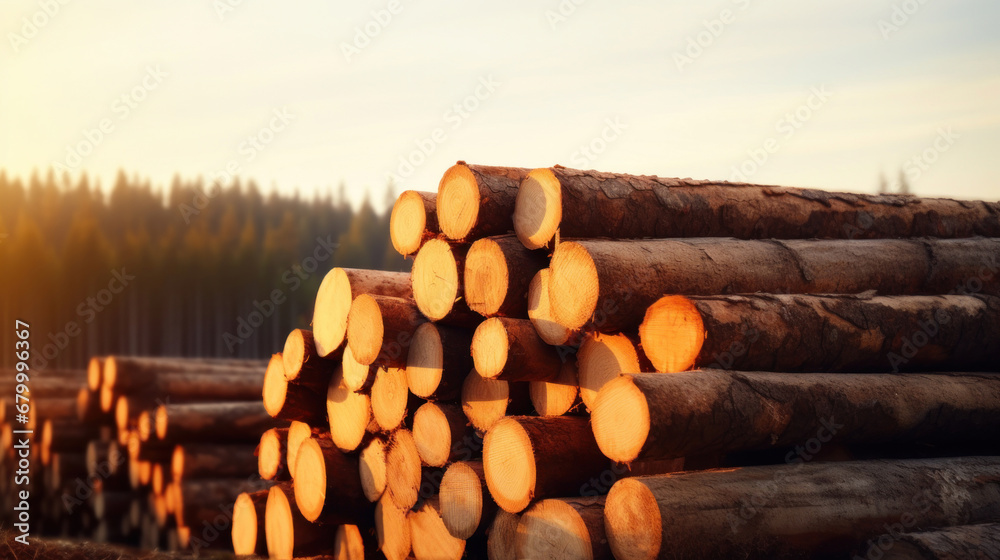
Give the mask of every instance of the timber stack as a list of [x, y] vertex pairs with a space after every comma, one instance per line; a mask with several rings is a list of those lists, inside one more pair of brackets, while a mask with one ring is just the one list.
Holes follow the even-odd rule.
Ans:
[[[231, 545], [236, 554], [285, 559], [331, 554], [338, 558], [617, 558], [800, 558], [824, 555], [942, 559], [1000, 545], [1000, 298], [1000, 203], [861, 194], [552, 168], [530, 169], [458, 164], [445, 172], [436, 192], [404, 191], [393, 208], [389, 232], [395, 250], [414, 259], [410, 273], [334, 268], [321, 281], [310, 329], [296, 328], [266, 364], [255, 364], [264, 414], [212, 383], [213, 377], [235, 380], [231, 364], [200, 364], [206, 374], [171, 386], [168, 374], [127, 376], [112, 397], [179, 392], [162, 413], [122, 413], [127, 440], [149, 432], [174, 446], [224, 432], [230, 443], [255, 441], [256, 487], [241, 491], [232, 501]], [[201, 504], [221, 504], [233, 495], [205, 483], [196, 491]], [[218, 474], [238, 460], [204, 461], [201, 472]], [[205, 517], [185, 514], [170, 527], [194, 529]], [[193, 395], [214, 393], [218, 402], [209, 416]], [[138, 464], [164, 458], [139, 445]]]

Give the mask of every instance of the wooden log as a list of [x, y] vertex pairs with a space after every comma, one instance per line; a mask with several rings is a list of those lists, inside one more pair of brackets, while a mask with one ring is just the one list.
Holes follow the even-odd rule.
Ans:
[[491, 494], [501, 508], [514, 513], [524, 510], [533, 499], [580, 494], [581, 487], [592, 477], [611, 465], [594, 440], [588, 419], [579, 417], [548, 417], [509, 416], [496, 422], [485, 435], [483, 451], [483, 462], [486, 481]]
[[469, 247], [465, 261], [463, 279], [464, 297], [470, 309], [486, 317], [499, 316], [527, 318], [527, 292], [533, 277], [549, 264], [545, 253], [528, 250], [512, 235], [478, 239]]
[[305, 423], [293, 421], [288, 428], [287, 437], [287, 454], [285, 463], [292, 480], [296, 475], [295, 466], [297, 463], [297, 456], [299, 448], [302, 442], [313, 437], [320, 437], [325, 430], [314, 428]]
[[493, 560], [517, 560], [515, 547], [517, 530], [520, 518], [519, 514], [507, 512], [501, 509], [497, 511], [496, 515], [491, 523], [487, 543], [488, 559]]
[[403, 427], [393, 432], [390, 438], [386, 455], [386, 492], [396, 506], [401, 509], [408, 510], [415, 506], [418, 500], [422, 474], [420, 457], [412, 433]]
[[471, 350], [476, 370], [486, 378], [510, 381], [548, 381], [558, 378], [563, 362], [557, 349], [543, 343], [529, 320], [498, 317], [493, 317], [482, 322], [476, 330], [472, 339]]
[[86, 379], [87, 377], [87, 384], [86, 388], [95, 392], [100, 388], [102, 382], [104, 363], [105, 358], [103, 357], [93, 356], [88, 362]]
[[247, 480], [243, 478], [230, 479], [226, 478], [181, 481], [176, 487], [174, 514], [179, 526], [199, 527], [204, 521], [212, 525], [220, 515], [224, 515], [227, 521], [227, 534], [230, 529], [228, 521], [231, 518], [233, 507], [240, 494], [266, 489], [272, 485], [268, 482]]
[[527, 383], [511, 382], [495, 379], [488, 379], [480, 375], [476, 370], [472, 370], [466, 378], [462, 390], [462, 403], [463, 411], [471, 424], [477, 431], [486, 433], [498, 420], [509, 414], [527, 413], [530, 409]]
[[375, 547], [370, 543], [366, 543], [367, 540], [362, 534], [358, 526], [353, 524], [343, 524], [338, 526], [335, 533], [332, 560], [366, 560], [370, 558], [375, 558]]
[[102, 387], [110, 387], [121, 392], [128, 392], [153, 385], [159, 375], [165, 373], [191, 373], [207, 375], [229, 374], [258, 376], [266, 367], [266, 361], [257, 360], [190, 358], [143, 357], [123, 356], [109, 356], [104, 363]]
[[295, 329], [288, 334], [281, 356], [283, 361], [285, 377], [289, 380], [293, 380], [318, 392], [322, 391], [340, 364], [340, 355], [335, 353], [322, 357], [317, 353], [313, 332], [305, 329]]
[[460, 396], [462, 384], [468, 371], [473, 367], [471, 352], [472, 335], [468, 330], [430, 323], [424, 323], [416, 327], [407, 357], [406, 376], [409, 389], [416, 396], [430, 400], [454, 400]]
[[382, 498], [376, 503], [374, 516], [376, 535], [380, 552], [389, 560], [404, 560], [410, 556], [411, 548], [411, 538], [410, 527], [406, 515], [406, 510], [397, 507], [387, 494], [383, 494]]
[[440, 233], [440, 229], [438, 225], [436, 209], [437, 193], [408, 190], [400, 194], [393, 206], [390, 217], [389, 230], [391, 243], [396, 251], [404, 256], [410, 255], [416, 252], [425, 241], [434, 237]]
[[407, 386], [407, 377], [404, 370], [396, 368], [379, 368], [372, 386], [370, 398], [371, 403], [372, 417], [381, 431], [390, 432], [401, 426], [408, 412], [416, 407], [417, 400], [409, 392]]
[[110, 419], [110, 415], [101, 410], [99, 392], [93, 391], [86, 387], [79, 389], [77, 393], [76, 406], [77, 419], [82, 422], [89, 423], [103, 423]]
[[361, 487], [366, 498], [373, 503], [379, 501], [385, 490], [387, 482], [386, 471], [386, 448], [387, 442], [379, 436], [371, 439], [359, 454], [359, 471]]
[[432, 239], [425, 243], [415, 257], [411, 272], [411, 279], [414, 299], [421, 313], [432, 321], [464, 327], [472, 327], [481, 320], [481, 316], [470, 310], [463, 296], [463, 278], [467, 245], [453, 245], [441, 239]]
[[92, 478], [107, 479], [119, 473], [119, 469], [124, 465], [127, 455], [122, 453], [117, 442], [107, 442], [96, 440], [88, 441], [85, 453], [86, 474]]
[[381, 366], [392, 367], [405, 367], [409, 345], [416, 327], [425, 322], [414, 300], [366, 294], [357, 296], [352, 304], [348, 319], [348, 344], [355, 360], [364, 365], [376, 363]]
[[352, 349], [349, 345], [344, 348], [342, 359], [343, 376], [345, 384], [350, 390], [368, 392], [371, 388], [375, 380], [377, 372], [385, 367], [375, 363], [369, 364], [363, 364], [355, 359]]
[[559, 377], [550, 381], [535, 381], [529, 382], [529, 395], [533, 406], [538, 416], [561, 416], [580, 406], [581, 401], [579, 397], [580, 391], [578, 376], [577, 364], [575, 360], [568, 360], [562, 364]]
[[[895, 532], [867, 541], [868, 551], [866, 555], [880, 555], [887, 560], [959, 560], [967, 558], [1000, 558], [1000, 523], [982, 523], [921, 532], [903, 533]], [[897, 522], [897, 527], [904, 527]]]
[[412, 433], [422, 464], [433, 467], [441, 467], [467, 453], [462, 447], [462, 442], [472, 435], [472, 431], [467, 424], [467, 420], [460, 406], [427, 402], [418, 408], [414, 415]]
[[262, 434], [259, 445], [256, 449], [258, 474], [265, 480], [286, 480], [290, 478], [288, 467], [285, 462], [288, 451], [288, 428], [271, 428]]
[[995, 256], [1000, 253], [1000, 239], [788, 240], [789, 241], [720, 239], [602, 240], [583, 240], [559, 243], [550, 265], [550, 304], [559, 323], [568, 328], [588, 327], [603, 332], [622, 332], [638, 327], [648, 307], [665, 294], [704, 295], [763, 292], [774, 293], [859, 293], [871, 290], [890, 295], [937, 294], [967, 291], [1000, 294], [1000, 267]]
[[112, 413], [116, 403], [118, 395], [113, 387], [105, 383], [100, 389], [99, 394], [99, 402], [102, 413]]
[[365, 293], [396, 297], [412, 298], [410, 275], [406, 273], [344, 268], [334, 268], [324, 277], [316, 296], [312, 325], [315, 345], [317, 354], [322, 357], [328, 357], [341, 346], [346, 336], [349, 311], [352, 303], [357, 296]]
[[372, 512], [370, 503], [366, 498], [361, 485], [357, 458], [340, 452], [326, 434], [322, 437], [312, 437], [302, 442], [299, 447], [296, 465], [296, 477], [294, 485], [295, 500], [300, 511], [307, 520], [315, 522], [321, 519], [325, 523], [357, 523], [369, 518]]
[[516, 531], [515, 549], [518, 558], [552, 558], [590, 560], [611, 560], [613, 556], [605, 534], [604, 521], [605, 496], [574, 498], [551, 498], [536, 502], [521, 515]]
[[481, 461], [458, 461], [449, 465], [442, 479], [439, 492], [439, 511], [442, 519], [450, 534], [457, 539], [467, 540], [478, 534], [484, 534], [492, 522], [497, 510], [497, 506], [485, 491], [485, 477]]
[[264, 407], [268, 414], [274, 418], [291, 421], [300, 421], [319, 426], [325, 426], [327, 422], [325, 411], [325, 404], [324, 393], [311, 386], [301, 383], [296, 380], [290, 381], [285, 375], [282, 353], [272, 355], [264, 377], [262, 394]]
[[411, 542], [414, 557], [418, 560], [445, 559], [452, 559], [456, 560], [462, 558], [465, 551], [465, 541], [454, 537], [449, 533], [442, 520], [437, 507], [433, 500], [427, 500], [416, 510], [408, 512], [407, 517], [410, 528]]
[[45, 473], [48, 478], [48, 490], [50, 495], [57, 495], [74, 480], [84, 481], [87, 477], [85, 454], [76, 452], [54, 452]]
[[527, 248], [547, 247], [557, 232], [564, 237], [665, 238], [698, 237], [774, 238], [783, 239], [825, 238], [862, 239], [913, 237], [1000, 237], [1000, 204], [993, 202], [922, 198], [905, 195], [841, 193], [820, 190], [583, 171], [557, 167], [531, 170], [518, 191], [514, 220], [515, 231]]
[[[996, 482], [1000, 476], [1000, 460], [994, 457], [948, 459], [814, 463], [677, 473], [665, 476], [627, 478], [616, 483], [606, 498], [605, 527], [615, 559], [645, 558], [710, 557], [769, 558], [791, 555], [803, 556], [843, 554], [858, 543], [883, 533], [887, 525], [906, 521], [913, 530], [989, 521], [1000, 514], [1000, 491]], [[722, 527], [727, 538], [718, 538]]]
[[441, 231], [452, 240], [474, 239], [492, 235], [500, 235], [513, 230], [512, 218], [519, 184], [528, 174], [529, 169], [473, 165], [460, 161], [446, 171], [439, 184], [437, 196], [437, 216]]
[[291, 483], [281, 483], [270, 488], [265, 510], [265, 527], [267, 551], [270, 559], [286, 560], [320, 553], [331, 548], [333, 539], [328, 527], [311, 523], [302, 516], [295, 502]]
[[63, 418], [54, 421], [50, 419], [44, 421], [41, 429], [40, 448], [40, 457], [43, 466], [47, 466], [51, 459], [52, 453], [63, 452], [79, 452], [84, 446], [84, 442], [97, 437], [100, 431], [100, 426], [81, 424], [75, 419]]
[[255, 448], [251, 445], [229, 444], [183, 444], [175, 447], [170, 463], [171, 473], [173, 480], [182, 480], [206, 478], [231, 478], [248, 477], [258, 472], [258, 460], [255, 454]]
[[776, 373], [702, 370], [687, 373], [626, 375], [607, 384], [598, 397], [591, 420], [595, 437], [603, 453], [617, 462], [629, 462], [637, 458], [669, 458], [723, 451], [807, 445], [811, 448], [831, 440], [841, 443], [881, 443], [897, 441], [976, 441], [995, 436], [1000, 420], [1000, 376], [993, 374], [827, 374], [791, 375]]
[[157, 439], [169, 443], [201, 442], [254, 443], [258, 441], [261, 433], [285, 422], [271, 418], [260, 401], [247, 402], [204, 403], [186, 404], [168, 404], [157, 407], [155, 414], [155, 428]]
[[617, 378], [621, 373], [642, 371], [637, 350], [632, 341], [623, 334], [612, 334], [592, 333], [585, 336], [577, 354], [578, 373], [581, 399], [588, 409], [592, 410], [599, 391], [606, 383]]
[[571, 345], [576, 346], [580, 344], [581, 331], [577, 329], [570, 329], [560, 324], [556, 319], [551, 304], [549, 288], [551, 273], [548, 267], [537, 272], [529, 285], [527, 303], [527, 314], [540, 338], [546, 343], [554, 346]]
[[327, 393], [326, 405], [332, 439], [335, 445], [344, 452], [352, 451], [358, 448], [372, 422], [372, 413], [369, 395], [352, 391], [344, 383], [342, 371], [338, 371], [331, 380]]
[[681, 371], [701, 367], [721, 367], [738, 370], [879, 372], [935, 370], [980, 371], [1000, 370], [1000, 345], [991, 343], [1000, 339], [1000, 298], [989, 296], [944, 295], [940, 296], [886, 296], [766, 295], [758, 294], [743, 296], [665, 296], [650, 307], [640, 328], [644, 350], [658, 371]]

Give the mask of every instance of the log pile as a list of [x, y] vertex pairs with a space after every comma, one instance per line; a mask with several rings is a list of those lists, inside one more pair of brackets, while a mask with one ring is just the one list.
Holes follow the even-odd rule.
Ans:
[[[184, 367], [146, 359], [101, 372], [86, 394], [125, 403], [115, 407], [116, 441], [94, 440], [92, 452], [128, 456], [127, 471], [148, 494], [148, 501], [133, 507], [130, 479], [105, 496], [100, 509], [151, 521], [190, 549], [194, 530], [210, 519], [209, 505], [225, 503], [232, 513], [228, 544], [237, 553], [284, 559], [321, 555], [343, 558], [804, 558], [819, 554], [880, 557], [972, 551], [980, 541], [996, 548], [990, 532], [1000, 516], [1000, 204], [632, 176], [562, 168], [528, 169], [459, 164], [446, 171], [436, 192], [405, 191], [391, 213], [390, 236], [395, 250], [414, 259], [411, 274], [335, 268], [327, 273], [317, 293], [311, 329], [294, 329], [267, 364], [252, 364], [260, 402], [242, 398], [237, 363], [190, 362]], [[242, 472], [252, 445], [255, 487], [242, 489], [224, 483]], [[178, 396], [156, 408], [147, 399], [163, 390]], [[103, 418], [100, 406], [81, 405], [81, 413]]]

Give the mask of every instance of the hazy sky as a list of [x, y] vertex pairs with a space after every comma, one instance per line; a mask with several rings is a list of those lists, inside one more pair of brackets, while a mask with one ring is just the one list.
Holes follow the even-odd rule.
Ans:
[[55, 165], [99, 175], [108, 186], [119, 166], [166, 186], [174, 174], [212, 176], [231, 167], [264, 187], [313, 193], [345, 182], [355, 202], [367, 188], [379, 202], [390, 174], [398, 178], [398, 189], [435, 190], [442, 172], [456, 161], [534, 167], [558, 164], [612, 171], [714, 179], [744, 178], [753, 182], [859, 191], [874, 191], [880, 171], [894, 178], [905, 165], [914, 191], [921, 195], [1000, 199], [997, 166], [1000, 130], [1000, 3], [989, 0], [848, 0], [837, 1], [739, 0], [696, 2], [577, 0], [438, 2], [405, 0], [265, 2], [261, 0], [63, 0], [3, 0], [0, 8], [0, 167], [21, 176]]

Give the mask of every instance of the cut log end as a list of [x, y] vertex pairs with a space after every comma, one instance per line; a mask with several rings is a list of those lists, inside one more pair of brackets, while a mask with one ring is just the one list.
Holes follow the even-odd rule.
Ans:
[[323, 451], [318, 441], [312, 437], [302, 442], [299, 447], [296, 462], [296, 476], [294, 486], [294, 494], [297, 507], [305, 518], [310, 521], [316, 521], [322, 512], [326, 500], [327, 478], [327, 473]]
[[294, 557], [293, 552], [295, 541], [292, 507], [283, 489], [275, 485], [269, 491], [265, 513], [265, 521], [267, 548], [269, 557], [277, 559], [290, 559]]
[[620, 334], [615, 335], [611, 334], [594, 333], [586, 336], [577, 355], [580, 391], [581, 399], [588, 408], [592, 410], [599, 391], [607, 383], [615, 379], [622, 373], [636, 373], [641, 371], [638, 354], [633, 343], [627, 336]]
[[288, 379], [286, 377], [282, 352], [272, 355], [269, 361], [264, 378], [262, 394], [262, 398], [265, 409], [271, 417], [275, 417], [280, 413], [285, 403], [287, 392]]
[[392, 209], [389, 227], [391, 241], [395, 250], [402, 255], [409, 255], [419, 250], [427, 225], [427, 210], [424, 197], [420, 192], [410, 190], [402, 192], [397, 199]]
[[370, 364], [364, 364], [357, 360], [351, 347], [347, 346], [344, 350], [342, 359], [343, 377], [345, 383], [348, 389], [356, 391], [364, 388], [369, 382], [369, 377], [372, 373]]
[[706, 339], [706, 331], [700, 314], [691, 300], [683, 296], [665, 296], [657, 301], [647, 309], [644, 319], [639, 328], [640, 338], [644, 352], [657, 372], [680, 372], [692, 369]]
[[380, 369], [376, 374], [370, 397], [372, 413], [375, 421], [381, 429], [388, 432], [394, 430], [402, 424], [407, 412], [408, 396], [407, 377], [405, 371], [397, 368]]
[[633, 560], [654, 560], [659, 557], [662, 542], [660, 510], [653, 492], [644, 484], [634, 479], [628, 478], [619, 481], [610, 489], [605, 506], [605, 527], [608, 540], [615, 558]]
[[574, 361], [568, 360], [562, 366], [559, 377], [552, 381], [533, 381], [529, 383], [529, 392], [532, 403], [539, 416], [561, 416], [570, 411], [576, 403], [579, 392], [577, 367]]
[[348, 346], [357, 362], [365, 365], [372, 364], [378, 356], [381, 349], [384, 335], [384, 328], [381, 309], [375, 298], [368, 294], [360, 294], [353, 302], [348, 315], [347, 332]]
[[436, 325], [432, 323], [424, 323], [416, 328], [412, 339], [407, 358], [406, 375], [409, 390], [419, 397], [426, 398], [434, 394], [441, 382], [444, 365], [444, 351], [440, 334]]
[[317, 293], [314, 310], [312, 326], [316, 351], [320, 357], [327, 357], [340, 347], [344, 340], [347, 328], [347, 320], [353, 298], [350, 279], [343, 268], [335, 268], [326, 274]]
[[486, 432], [492, 427], [494, 423], [505, 416], [510, 400], [510, 390], [508, 382], [501, 380], [486, 379], [474, 370], [465, 379], [462, 389], [462, 403], [463, 411], [475, 429], [481, 432]]
[[397, 507], [388, 496], [383, 496], [376, 505], [375, 512], [375, 529], [380, 551], [389, 560], [403, 560], [410, 556], [411, 546], [410, 528], [406, 516], [406, 511]]
[[591, 422], [595, 438], [602, 453], [614, 461], [628, 463], [637, 458], [650, 432], [650, 417], [649, 406], [643, 393], [627, 375], [614, 380], [606, 384], [596, 399], [592, 415]]
[[412, 433], [420, 457], [424, 464], [434, 467], [442, 467], [447, 463], [450, 456], [453, 442], [453, 437], [450, 419], [442, 406], [432, 402], [427, 402], [419, 407], [414, 415]]
[[153, 424], [150, 413], [149, 411], [142, 411], [137, 418], [137, 429], [141, 441], [149, 441], [153, 432]]
[[439, 495], [440, 511], [442, 519], [450, 534], [459, 539], [468, 539], [473, 536], [482, 521], [483, 509], [483, 488], [479, 473], [466, 462], [457, 462], [450, 465], [442, 478]]
[[522, 514], [516, 532], [516, 543], [515, 548], [519, 557], [557, 558], [564, 559], [593, 560], [594, 556], [590, 532], [581, 514], [573, 507], [560, 499], [549, 499], [539, 501]]
[[248, 493], [242, 493], [237, 498], [234, 505], [232, 527], [232, 542], [235, 554], [239, 556], [256, 554], [256, 548], [258, 540], [257, 532], [258, 528], [257, 512], [252, 499]]
[[549, 294], [550, 269], [546, 268], [536, 273], [529, 285], [528, 294], [528, 306], [527, 313], [540, 338], [548, 344], [557, 346], [561, 345], [572, 344], [577, 333], [573, 330], [565, 327], [557, 322], [552, 311]]
[[467, 236], [475, 225], [478, 217], [480, 204], [480, 192], [476, 177], [466, 164], [460, 163], [451, 167], [446, 171], [439, 184], [437, 200], [437, 212], [438, 222], [442, 232], [451, 239], [462, 240]]
[[365, 434], [371, 420], [371, 410], [370, 399], [368, 395], [350, 390], [343, 381], [342, 367], [331, 379], [327, 394], [327, 412], [329, 420], [331, 437], [335, 445], [344, 452], [352, 451], [359, 446]]
[[284, 371], [286, 377], [291, 380], [297, 378], [304, 362], [308, 359], [308, 355], [313, 346], [313, 340], [312, 333], [301, 329], [293, 329], [287, 336], [283, 350], [281, 354], [283, 359]]
[[469, 248], [465, 262], [465, 271], [463, 277], [465, 299], [470, 309], [484, 316], [492, 316], [498, 312], [508, 295], [510, 277], [504, 253], [496, 241], [488, 238], [476, 240]]
[[293, 480], [296, 476], [295, 466], [297, 462], [297, 456], [299, 448], [302, 442], [310, 438], [312, 434], [312, 428], [305, 422], [294, 421], [290, 424], [287, 436], [287, 452], [286, 463], [290, 474]]
[[516, 539], [516, 532], [519, 521], [519, 515], [502, 510], [499, 510], [490, 526], [489, 534], [487, 542], [488, 557], [492, 560], [517, 560], [516, 551], [514, 546]]
[[514, 513], [522, 511], [533, 500], [536, 477], [536, 468], [534, 452], [529, 436], [520, 423], [511, 418], [505, 418], [496, 422], [487, 433], [484, 440], [483, 461], [486, 482], [491, 494], [498, 505], [505, 510]]
[[518, 191], [513, 219], [515, 232], [524, 246], [529, 249], [539, 249], [547, 246], [558, 230], [562, 216], [561, 189], [560, 182], [549, 168], [533, 169], [521, 183]]
[[334, 560], [362, 560], [366, 558], [363, 538], [357, 525], [350, 525], [344, 524], [337, 527], [334, 538], [333, 553]]
[[95, 392], [100, 388], [102, 381], [103, 363], [104, 359], [99, 357], [93, 357], [88, 361], [87, 374], [87, 389]]
[[387, 492], [395, 506], [404, 510], [410, 510], [418, 501], [421, 478], [421, 463], [418, 451], [413, 437], [410, 431], [405, 429], [400, 429], [394, 432], [390, 440], [386, 463]]
[[460, 281], [457, 261], [448, 242], [438, 239], [431, 239], [418, 252], [413, 264], [411, 272], [413, 295], [419, 309], [428, 318], [433, 321], [441, 320], [450, 313], [458, 296]]
[[155, 432], [158, 439], [166, 439], [168, 430], [168, 411], [166, 405], [159, 405], [155, 411], [154, 422]]
[[386, 487], [386, 454], [384, 440], [375, 437], [359, 454], [359, 469], [361, 485], [366, 498], [372, 502], [377, 502], [384, 492]]
[[466, 541], [454, 537], [449, 533], [435, 507], [429, 502], [424, 502], [420, 509], [410, 512], [407, 517], [409, 522], [414, 556], [419, 559], [460, 559], [464, 555]]
[[277, 476], [281, 466], [282, 460], [282, 451], [281, 438], [277, 428], [273, 428], [263, 433], [257, 450], [258, 460], [258, 474], [265, 480], [272, 480]]
[[503, 371], [508, 358], [509, 344], [508, 334], [505, 326], [499, 318], [489, 318], [477, 327], [473, 336], [471, 350], [476, 371], [485, 378], [492, 379], [496, 377]]
[[106, 383], [101, 386], [99, 396], [101, 412], [111, 413], [116, 404], [115, 392], [113, 387]]
[[599, 282], [596, 265], [585, 247], [575, 242], [562, 242], [554, 250], [550, 266], [550, 282], [549, 291], [550, 303], [554, 317], [558, 323], [569, 329], [580, 329], [593, 317], [598, 305], [599, 291]]
[[[129, 407], [128, 398], [124, 394], [115, 399], [114, 414], [116, 426], [119, 430], [123, 430], [129, 428]], [[103, 398], [103, 389], [102, 391], [102, 400]]]

